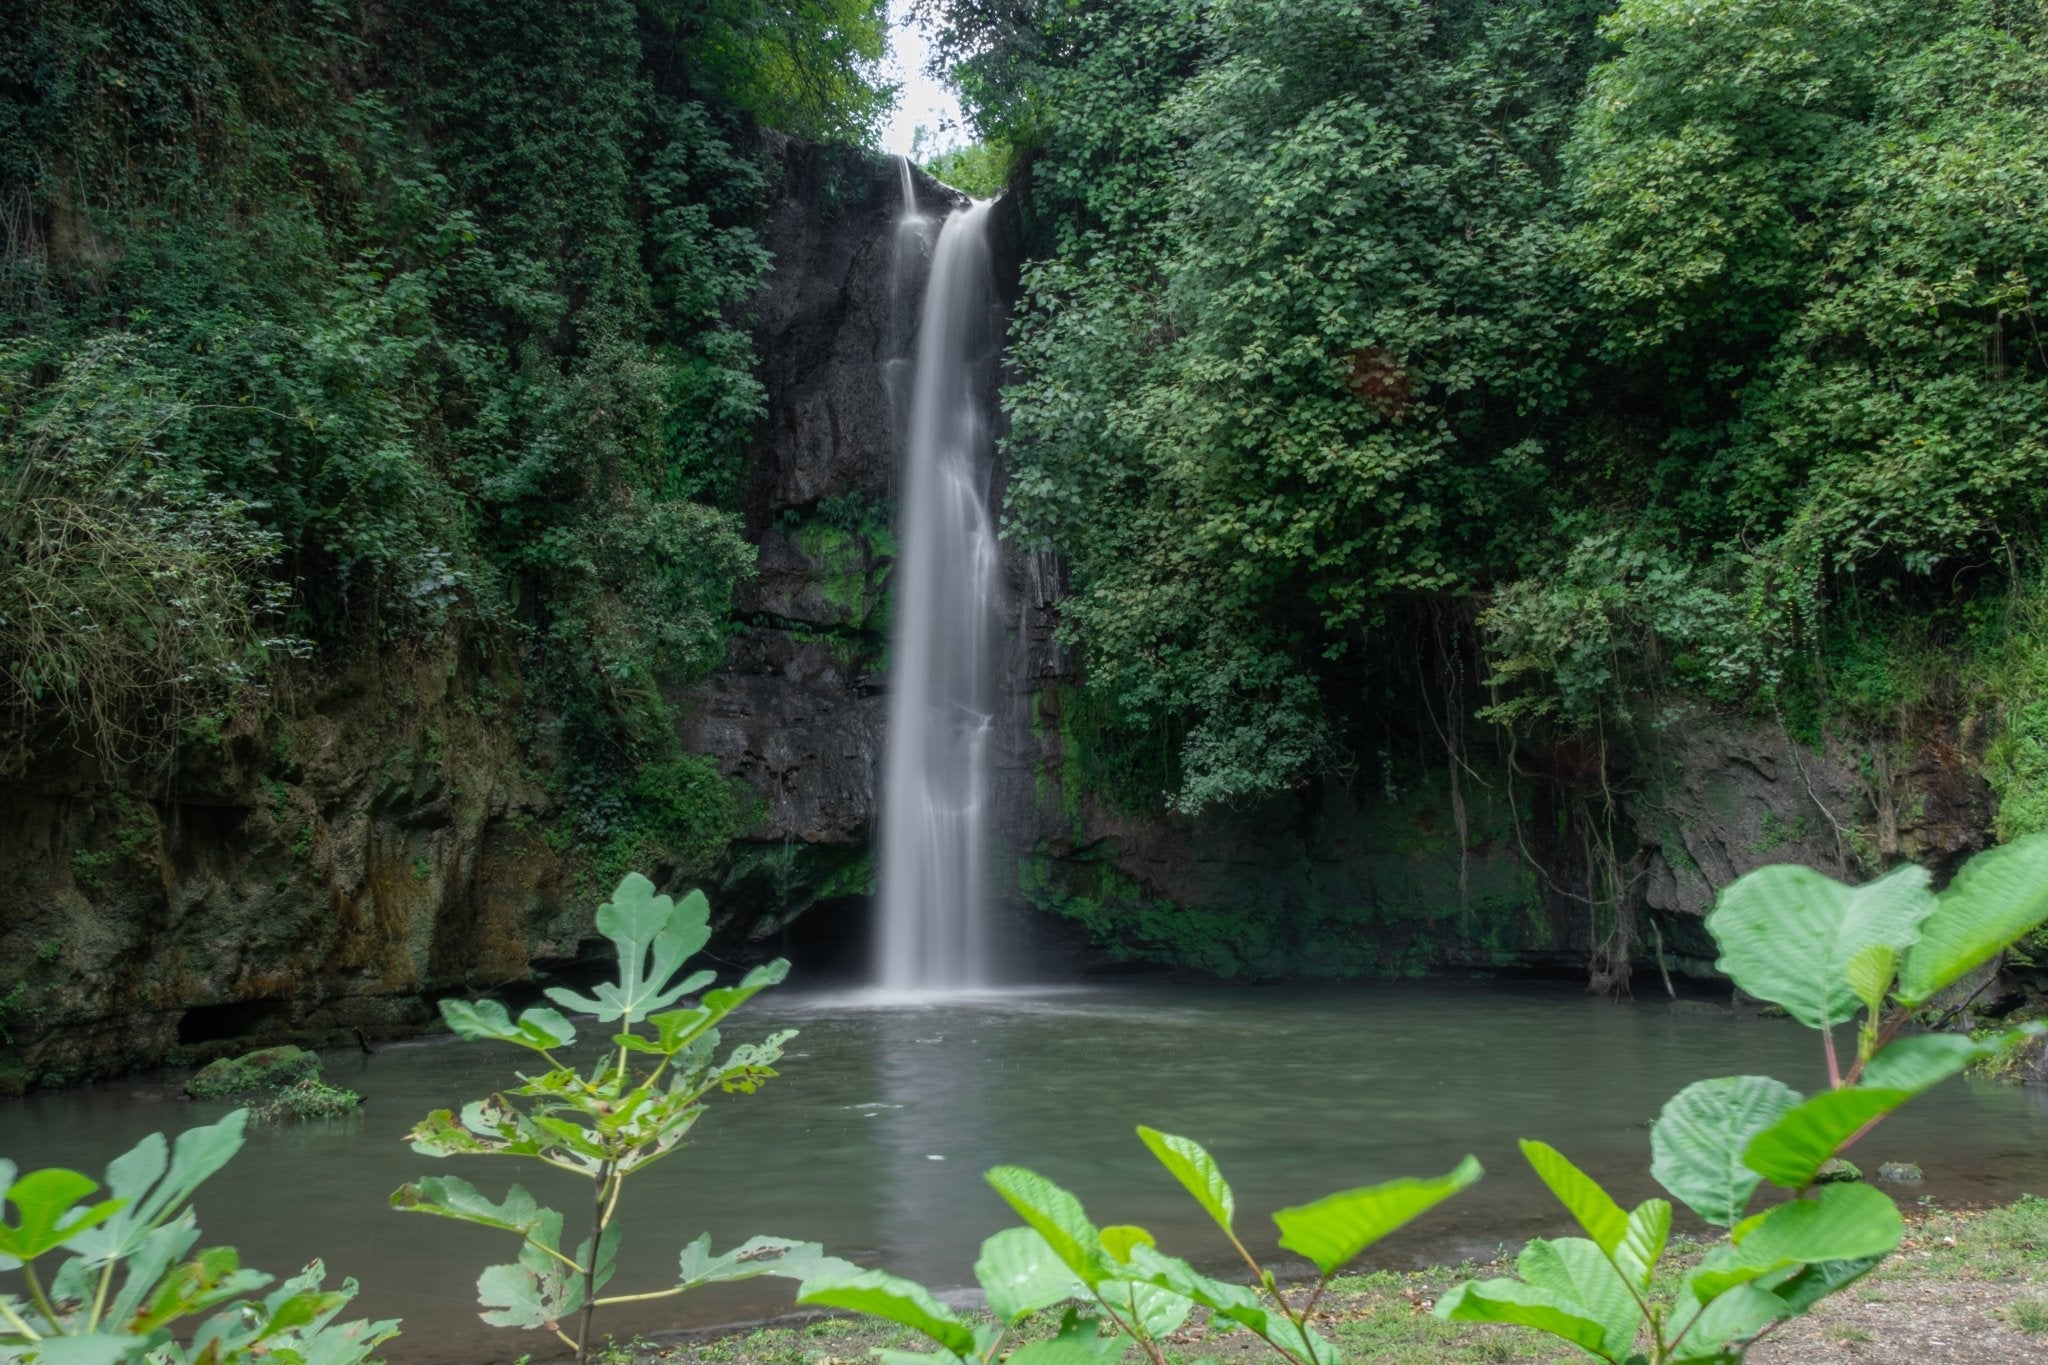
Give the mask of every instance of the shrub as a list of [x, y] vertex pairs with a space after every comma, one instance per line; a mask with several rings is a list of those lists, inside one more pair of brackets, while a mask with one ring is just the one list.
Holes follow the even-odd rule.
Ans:
[[[442, 1016], [462, 1039], [508, 1042], [538, 1054], [549, 1067], [515, 1088], [427, 1117], [410, 1133], [413, 1149], [427, 1156], [480, 1155], [519, 1156], [571, 1172], [597, 1184], [592, 1226], [572, 1252], [562, 1251], [563, 1216], [515, 1184], [497, 1204], [459, 1177], [428, 1177], [400, 1188], [390, 1198], [394, 1208], [453, 1218], [512, 1233], [521, 1243], [517, 1262], [487, 1268], [477, 1281], [483, 1319], [492, 1325], [551, 1330], [584, 1364], [594, 1347], [593, 1318], [599, 1306], [677, 1295], [703, 1284], [798, 1272], [818, 1258], [817, 1246], [780, 1238], [756, 1237], [723, 1254], [713, 1255], [708, 1232], [683, 1249], [673, 1289], [599, 1298], [615, 1267], [621, 1233], [615, 1221], [626, 1178], [676, 1151], [713, 1092], [750, 1093], [778, 1073], [771, 1069], [794, 1030], [736, 1047], [718, 1062], [719, 1022], [756, 993], [782, 980], [789, 964], [781, 959], [753, 970], [735, 987], [705, 991], [695, 1006], [669, 1008], [714, 980], [710, 970], [679, 978], [682, 966], [708, 939], [709, 906], [699, 891], [677, 903], [636, 872], [625, 877], [596, 917], [597, 928], [618, 947], [618, 977], [585, 996], [557, 987], [546, 993], [555, 1004], [618, 1028], [581, 1073], [554, 1055], [578, 1044], [577, 1028], [558, 1010], [535, 1006], [514, 1019], [495, 1001], [442, 1001]], [[563, 1329], [581, 1316], [575, 1335]]]
[[958, 1361], [965, 1365], [990, 1365], [1002, 1358], [1013, 1331], [1033, 1313], [1070, 1303], [1056, 1340], [1026, 1344], [1007, 1357], [1018, 1365], [1115, 1365], [1127, 1339], [1137, 1342], [1153, 1365], [1168, 1365], [1165, 1340], [1199, 1306], [1224, 1330], [1244, 1328], [1290, 1365], [1339, 1365], [1337, 1349], [1310, 1326], [1316, 1307], [1335, 1272], [1374, 1243], [1480, 1178], [1480, 1165], [1469, 1156], [1443, 1178], [1403, 1179], [1341, 1192], [1273, 1214], [1281, 1246], [1312, 1261], [1319, 1273], [1306, 1292], [1289, 1297], [1270, 1269], [1259, 1264], [1234, 1231], [1235, 1195], [1211, 1156], [1193, 1140], [1139, 1127], [1140, 1140], [1204, 1209], [1255, 1275], [1255, 1287], [1204, 1276], [1186, 1261], [1159, 1253], [1152, 1234], [1136, 1226], [1095, 1227], [1073, 1195], [1026, 1169], [1004, 1166], [987, 1171], [987, 1181], [1027, 1224], [987, 1238], [975, 1270], [998, 1326], [974, 1326], [916, 1283], [833, 1259], [822, 1260], [804, 1276], [798, 1300], [801, 1304], [858, 1311], [909, 1327], [939, 1344], [942, 1355], [895, 1360]]
[[257, 1116], [271, 1122], [301, 1119], [335, 1117], [355, 1112], [360, 1105], [361, 1097], [357, 1092], [327, 1084], [316, 1078], [308, 1077], [294, 1082], [280, 1090], [273, 1098], [256, 1109]]
[[[2048, 919], [2048, 836], [2036, 836], [1978, 855], [1938, 897], [1924, 869], [1908, 866], [1854, 889], [1807, 868], [1783, 865], [1753, 871], [1724, 890], [1706, 925], [1722, 950], [1717, 966], [1749, 994], [1778, 1005], [1820, 1035], [1831, 1088], [1806, 1098], [1769, 1076], [1735, 1076], [1694, 1083], [1667, 1102], [1652, 1130], [1652, 1175], [1704, 1221], [1730, 1230], [1667, 1294], [1655, 1279], [1671, 1230], [1673, 1205], [1655, 1198], [1627, 1211], [1553, 1147], [1525, 1139], [1523, 1154], [1588, 1236], [1530, 1241], [1517, 1260], [1518, 1277], [1463, 1283], [1439, 1301], [1438, 1315], [1460, 1321], [1516, 1324], [1544, 1331], [1613, 1364], [1738, 1363], [1761, 1335], [1868, 1273], [1899, 1245], [1904, 1227], [1894, 1202], [1872, 1186], [1831, 1178], [1842, 1153], [1897, 1108], [1981, 1058], [2048, 1030], [2036, 1022], [1986, 1040], [1939, 1032], [1901, 1036], [1937, 998]], [[1765, 1181], [1790, 1193], [1788, 1200], [1752, 1217], [1749, 1206]], [[1853, 1058], [1844, 1063], [1833, 1029], [1859, 1021]], [[1946, 1023], [1968, 1005], [1966, 999], [1941, 1016]]]

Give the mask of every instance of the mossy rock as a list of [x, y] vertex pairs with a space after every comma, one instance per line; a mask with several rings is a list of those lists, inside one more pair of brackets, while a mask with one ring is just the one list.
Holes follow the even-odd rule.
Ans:
[[1814, 1184], [1847, 1183], [1857, 1183], [1863, 1180], [1863, 1173], [1855, 1164], [1843, 1158], [1836, 1157], [1830, 1159], [1823, 1164], [1813, 1178]]
[[187, 1096], [198, 1099], [218, 1098], [281, 1089], [303, 1080], [318, 1079], [322, 1064], [316, 1054], [296, 1046], [279, 1046], [255, 1051], [236, 1058], [222, 1058], [209, 1063], [185, 1084]]
[[1924, 1180], [1924, 1173], [1919, 1165], [1908, 1162], [1887, 1162], [1880, 1165], [1878, 1171], [1878, 1180], [1890, 1183], [1915, 1183]]

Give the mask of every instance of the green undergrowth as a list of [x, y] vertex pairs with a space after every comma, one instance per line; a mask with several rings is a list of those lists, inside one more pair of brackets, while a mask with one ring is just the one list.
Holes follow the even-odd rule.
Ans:
[[[830, 0], [795, 11], [754, 0], [710, 7], [618, 0], [566, 8], [541, 0], [388, 7], [348, 0], [278, 7], [247, 0], [85, 6], [27, 0], [0, 27], [0, 352], [0, 774], [16, 775], [85, 748], [117, 791], [151, 790], [212, 752], [294, 681], [449, 641], [518, 684], [506, 716], [601, 882], [624, 864], [699, 866], [747, 815], [675, 746], [671, 695], [722, 662], [733, 591], [754, 563], [738, 513], [752, 437], [765, 406], [747, 319], [770, 262], [758, 228], [777, 173], [757, 129], [861, 143], [890, 98], [876, 68], [887, 26], [880, 0]], [[86, 852], [80, 880], [105, 877], [104, 850]]]
[[[1556, 1345], [1505, 1329], [1440, 1321], [1427, 1310], [1457, 1280], [1503, 1271], [1506, 1267], [1469, 1264], [1410, 1272], [1383, 1271], [1336, 1279], [1319, 1307], [1317, 1325], [1352, 1359], [1383, 1365], [1497, 1365], [1501, 1362], [1564, 1360]], [[2000, 1314], [2018, 1330], [2029, 1330], [2022, 1321], [2041, 1308], [2044, 1283], [2048, 1283], [2048, 1200], [2029, 1196], [2011, 1205], [1983, 1210], [1921, 1210], [1910, 1218], [1906, 1243], [1860, 1290], [1865, 1302], [1929, 1282], [1993, 1282], [2008, 1299]], [[847, 1365], [868, 1360], [872, 1351], [916, 1349], [923, 1340], [878, 1319], [833, 1318], [747, 1330], [686, 1344], [664, 1345], [642, 1342], [616, 1349], [616, 1361], [643, 1365]], [[1246, 1333], [1208, 1338], [1199, 1312], [1176, 1337], [1168, 1359], [1177, 1365], [1203, 1358], [1232, 1360], [1256, 1344]], [[1685, 1243], [1667, 1268], [1674, 1281], [1704, 1252], [1705, 1244]], [[1029, 1325], [1026, 1339], [1048, 1339], [1058, 1328], [1057, 1314], [1046, 1313]]]
[[356, 1112], [362, 1098], [357, 1092], [310, 1077], [295, 1082], [281, 1089], [268, 1101], [255, 1107], [253, 1111], [260, 1119], [274, 1123], [317, 1118], [334, 1118]]

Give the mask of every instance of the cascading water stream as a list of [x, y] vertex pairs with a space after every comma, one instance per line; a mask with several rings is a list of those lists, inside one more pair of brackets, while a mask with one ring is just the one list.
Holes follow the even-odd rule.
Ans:
[[[998, 552], [986, 498], [992, 451], [981, 376], [995, 339], [990, 317], [993, 291], [986, 232], [989, 203], [975, 203], [948, 216], [933, 249], [918, 329], [903, 473], [890, 676], [891, 693], [880, 819], [878, 985], [884, 993], [910, 995], [971, 990], [991, 983], [985, 924], [991, 800], [987, 770], [994, 725]], [[918, 220], [908, 163], [904, 163], [905, 221]]]

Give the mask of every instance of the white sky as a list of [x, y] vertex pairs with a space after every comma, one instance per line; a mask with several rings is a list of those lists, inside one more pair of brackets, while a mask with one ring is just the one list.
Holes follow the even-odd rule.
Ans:
[[929, 46], [925, 31], [909, 21], [909, 0], [890, 0], [890, 49], [884, 65], [888, 78], [901, 83], [897, 104], [882, 128], [882, 149], [896, 155], [909, 155], [915, 130], [921, 125], [928, 130], [926, 154], [967, 141], [957, 94], [931, 80], [924, 72]]

